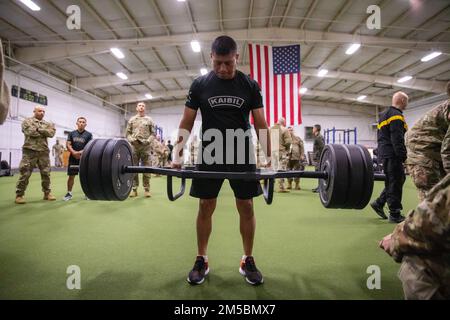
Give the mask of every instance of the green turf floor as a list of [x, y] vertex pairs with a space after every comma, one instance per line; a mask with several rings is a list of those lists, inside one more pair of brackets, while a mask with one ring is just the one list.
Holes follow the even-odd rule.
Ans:
[[[196, 252], [195, 221], [198, 201], [186, 195], [175, 202], [168, 201], [165, 192], [165, 177], [151, 179], [153, 198], [147, 199], [140, 197], [120, 202], [85, 201], [77, 180], [73, 199], [69, 202], [64, 202], [66, 174], [59, 172], [52, 172], [53, 191], [58, 200], [53, 202], [41, 201], [40, 178], [38, 172], [32, 175], [26, 196], [27, 205], [14, 205], [14, 189], [18, 176], [0, 178], [0, 299], [402, 299], [401, 284], [396, 276], [399, 266], [377, 246], [379, 239], [393, 230], [394, 225], [378, 218], [369, 207], [364, 210], [327, 210], [322, 207], [318, 196], [310, 191], [317, 181], [304, 179], [301, 183], [303, 190], [284, 194], [275, 194], [273, 205], [267, 206], [261, 197], [255, 200], [257, 227], [254, 251], [255, 259], [265, 278], [265, 283], [258, 287], [249, 286], [237, 271], [242, 248], [238, 225], [238, 218], [229, 184], [224, 182], [213, 221], [213, 230], [209, 247], [210, 275], [203, 285], [192, 287], [186, 281], [186, 276], [193, 264]], [[72, 264], [81, 268], [81, 290], [68, 290], [66, 286], [67, 275], [66, 270]], [[369, 275], [366, 271], [369, 265], [378, 265], [381, 271], [381, 290], [369, 290], [365, 284]], [[404, 190], [404, 207], [409, 210], [417, 203], [415, 190], [408, 178]], [[380, 192], [383, 184], [376, 182], [374, 196]]]

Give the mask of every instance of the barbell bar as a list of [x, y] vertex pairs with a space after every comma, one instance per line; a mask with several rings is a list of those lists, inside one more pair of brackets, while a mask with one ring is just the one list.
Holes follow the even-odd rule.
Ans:
[[[374, 181], [383, 181], [386, 177], [382, 174], [374, 174], [372, 159], [366, 148], [360, 145], [352, 145], [330, 144], [325, 146], [320, 158], [319, 171], [284, 171], [258, 170], [254, 172], [230, 172], [202, 171], [187, 169], [176, 169], [141, 166], [133, 166], [132, 149], [127, 140], [119, 139], [96, 139], [89, 142], [83, 151], [79, 166], [72, 166], [79, 168], [80, 180], [83, 191], [90, 200], [125, 200], [131, 192], [134, 174], [141, 173], [153, 173], [167, 176], [167, 193], [169, 200], [173, 201], [184, 195], [186, 179], [224, 179], [263, 180], [263, 195], [267, 204], [271, 204], [273, 199], [274, 181], [279, 178], [298, 178], [296, 177], [319, 179], [319, 194], [321, 202], [326, 208], [336, 208], [363, 209], [368, 203], [372, 194]], [[179, 191], [174, 195], [172, 177], [181, 178], [181, 185]]]

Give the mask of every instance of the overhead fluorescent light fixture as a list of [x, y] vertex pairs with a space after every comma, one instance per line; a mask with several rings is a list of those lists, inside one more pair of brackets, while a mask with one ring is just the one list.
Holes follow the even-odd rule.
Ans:
[[308, 90], [306, 87], [302, 87], [301, 89], [300, 87], [300, 92], [301, 94], [305, 94]]
[[153, 97], [150, 93], [146, 93], [148, 94], [145, 94], [145, 97], [148, 99], [153, 99]]
[[435, 51], [437, 52], [433, 52], [425, 56], [421, 59], [422, 62], [426, 62], [431, 60], [441, 55], [442, 53], [443, 52], [439, 52]]
[[24, 4], [30, 9], [33, 11], [40, 11], [41, 9], [38, 5], [31, 0], [19, 0]]
[[364, 99], [368, 97], [365, 95], [361, 95], [357, 97], [357, 100], [360, 101], [364, 100]]
[[397, 80], [398, 83], [403, 83], [408, 81], [412, 79], [412, 76], [405, 76]]
[[324, 77], [328, 72], [328, 70], [326, 69], [321, 69], [320, 71], [319, 69], [318, 76], [320, 77]]
[[197, 40], [193, 40], [192, 42], [191, 40], [191, 47], [194, 52], [199, 52], [201, 51], [201, 47], [199, 42]]
[[361, 44], [357, 43], [353, 43], [346, 51], [345, 53], [348, 55], [352, 55], [353, 54], [360, 48]]
[[209, 71], [205, 68], [201, 68], [200, 71], [201, 75], [206, 75], [208, 72]]
[[121, 50], [117, 48], [111, 48], [110, 50], [113, 54], [113, 55], [119, 59], [123, 59], [125, 56]]
[[127, 80], [128, 79], [127, 75], [122, 72], [120, 72], [116, 73], [117, 76], [123, 80]]
[[176, 0], [179, 2], [185, 2], [187, 0]]

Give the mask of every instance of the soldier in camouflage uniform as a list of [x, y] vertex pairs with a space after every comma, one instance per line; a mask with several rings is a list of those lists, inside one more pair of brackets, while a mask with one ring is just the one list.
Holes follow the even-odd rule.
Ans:
[[[405, 142], [407, 149], [407, 158], [406, 163], [408, 171], [418, 191], [421, 202], [425, 197], [427, 192], [439, 181], [447, 174], [450, 173], [450, 99], [433, 108], [414, 124], [414, 126], [405, 134]], [[447, 93], [450, 97], [450, 81], [447, 84]]]
[[[155, 137], [155, 125], [151, 117], [145, 115], [145, 110], [146, 106], [144, 102], [139, 102], [136, 107], [137, 115], [133, 116], [128, 122], [126, 132], [127, 139], [132, 146], [133, 152], [133, 165], [139, 165], [140, 161], [143, 166], [151, 166], [150, 151], [151, 153], [151, 146]], [[144, 192], [145, 197], [150, 197], [150, 181], [151, 173], [143, 173], [143, 180]], [[139, 178], [137, 173], [134, 178], [133, 186], [133, 190], [130, 195], [130, 197], [137, 197], [137, 189], [139, 185]]]
[[[285, 127], [286, 123], [284, 118], [280, 118], [277, 123], [273, 125], [270, 129], [271, 140], [272, 146], [272, 162], [274, 170], [287, 170], [289, 158], [288, 154], [292, 140], [291, 136], [287, 128]], [[284, 185], [284, 178], [280, 178], [282, 179], [278, 179], [279, 187], [279, 192], [289, 192]]]
[[448, 174], [427, 193], [425, 200], [420, 203], [416, 209], [410, 211], [404, 222], [397, 225], [393, 232], [382, 239], [379, 246], [395, 259], [395, 262], [402, 262], [398, 275], [402, 282], [405, 299], [450, 299], [450, 174]]
[[[291, 136], [292, 142], [289, 150], [288, 157], [288, 161], [287, 170], [304, 170], [304, 166], [302, 165], [304, 160], [304, 144], [302, 140], [299, 136], [296, 136], [292, 127], [289, 127], [288, 130]], [[295, 190], [300, 190], [300, 178], [294, 178], [295, 184]], [[292, 178], [287, 178], [288, 184], [287, 189], [292, 189]]]
[[[314, 141], [313, 146], [313, 159], [315, 166], [315, 170], [319, 172], [319, 168], [320, 162], [319, 164], [321, 154], [325, 146], [324, 139], [322, 135], [320, 134], [321, 128], [320, 124], [316, 124], [313, 128]], [[312, 190], [312, 191], [316, 193], [318, 192], [318, 187]]]
[[63, 154], [65, 150], [63, 145], [59, 143], [59, 140], [56, 140], [56, 144], [52, 146], [52, 156], [54, 156], [55, 162], [55, 167], [63, 167]]
[[16, 186], [16, 196], [15, 203], [20, 204], [25, 204], [24, 196], [30, 177], [34, 168], [37, 166], [40, 169], [42, 190], [44, 193], [44, 200], [48, 200], [52, 201], [57, 199], [51, 194], [50, 183], [50, 161], [48, 143], [47, 139], [53, 137], [56, 131], [54, 124], [43, 120], [45, 113], [44, 107], [40, 106], [36, 106], [34, 109], [34, 117], [25, 119], [22, 123], [22, 131], [25, 136], [25, 140], [22, 151], [22, 159], [19, 168], [20, 176]]
[[161, 160], [161, 167], [167, 167], [168, 165], [168, 163], [170, 151], [169, 147], [166, 145], [164, 140], [162, 140], [161, 145], [163, 152], [163, 154]]
[[190, 144], [190, 164], [195, 166], [196, 164], [199, 142], [196, 135], [194, 135]]

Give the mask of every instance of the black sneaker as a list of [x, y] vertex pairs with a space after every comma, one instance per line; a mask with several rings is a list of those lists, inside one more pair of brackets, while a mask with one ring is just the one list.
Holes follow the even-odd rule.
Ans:
[[69, 191], [64, 197], [63, 199], [64, 201], [68, 201], [72, 199], [73, 196], [72, 195]]
[[209, 272], [208, 262], [205, 262], [204, 257], [202, 256], [197, 256], [193, 269], [190, 272], [188, 276], [187, 280], [190, 284], [194, 285], [203, 283], [205, 279], [205, 277]]
[[392, 214], [389, 214], [389, 221], [395, 223], [400, 223], [405, 220], [405, 217], [400, 214], [401, 213], [394, 214], [390, 213]]
[[370, 205], [375, 212], [383, 219], [387, 219], [387, 217], [383, 209], [383, 207], [379, 206], [379, 204], [375, 201], [371, 203], [370, 204]]
[[253, 257], [251, 256], [247, 256], [245, 260], [241, 260], [240, 265], [239, 271], [241, 275], [245, 276], [246, 281], [251, 284], [254, 285], [258, 285], [263, 283], [264, 281], [263, 277], [261, 273], [257, 268]]

